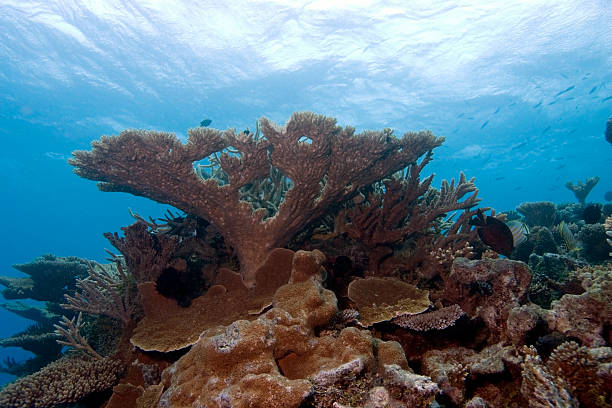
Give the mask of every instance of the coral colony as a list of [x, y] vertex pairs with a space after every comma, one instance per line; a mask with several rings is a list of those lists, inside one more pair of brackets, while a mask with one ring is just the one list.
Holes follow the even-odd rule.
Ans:
[[106, 236], [115, 249], [106, 264], [48, 255], [17, 267], [27, 278], [0, 278], [6, 299], [35, 299], [45, 302], [43, 308], [15, 301], [2, 306], [37, 323], [25, 331], [3, 340], [1, 345], [22, 347], [36, 356], [24, 362], [5, 361], [0, 369], [20, 377], [0, 391], [0, 407], [51, 407], [68, 403], [108, 408], [153, 407], [369, 407], [612, 407], [612, 269], [609, 261], [612, 232], [612, 209], [585, 200], [598, 178], [567, 184], [579, 202], [559, 205], [549, 202], [522, 203], [515, 211], [500, 213], [479, 205], [475, 183], [463, 175], [434, 189], [432, 176], [420, 175], [444, 140], [426, 131], [405, 133], [401, 138], [388, 129], [358, 133], [322, 115], [296, 112], [282, 128], [262, 117], [255, 132], [209, 129], [210, 120], [191, 131], [185, 145], [170, 133], [130, 130], [94, 141], [92, 151], [76, 151], [70, 162], [79, 176], [97, 181], [101, 191], [127, 192], [171, 205], [178, 210], [156, 219], [133, 214], [134, 223]]

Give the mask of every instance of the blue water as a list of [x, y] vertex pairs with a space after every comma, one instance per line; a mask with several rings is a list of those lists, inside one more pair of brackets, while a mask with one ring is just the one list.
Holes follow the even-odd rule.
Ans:
[[[390, 127], [400, 134], [408, 130], [430, 129], [447, 140], [424, 173], [436, 172], [435, 185], [464, 171], [468, 177], [475, 176], [484, 205], [507, 211], [524, 201], [574, 202], [564, 183], [600, 175], [600, 180], [588, 199], [603, 202], [604, 192], [612, 189], [612, 145], [603, 140], [605, 122], [612, 113], [612, 10], [608, 0], [461, 1], [361, 1], [347, 7], [343, 1], [144, 1], [110, 0], [105, 2], [4, 0], [0, 4], [0, 186], [4, 233], [0, 236], [1, 275], [20, 276], [10, 265], [30, 261], [45, 253], [103, 260], [110, 245], [101, 234], [131, 224], [128, 207], [142, 215], [161, 216], [167, 207], [126, 194], [98, 192], [94, 183], [75, 176], [66, 161], [74, 149], [87, 149], [92, 140], [130, 127], [174, 131], [184, 139], [188, 128], [197, 126], [203, 118], [212, 118], [212, 128], [251, 127], [261, 115], [283, 124], [295, 110], [310, 110], [338, 118], [339, 124], [355, 126], [358, 130]], [[0, 337], [7, 337], [31, 323], [0, 309]], [[0, 357], [25, 358], [21, 350], [3, 349]]]

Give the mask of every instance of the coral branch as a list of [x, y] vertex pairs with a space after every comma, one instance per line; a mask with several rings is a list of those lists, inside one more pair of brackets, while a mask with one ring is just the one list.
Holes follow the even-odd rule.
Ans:
[[[235, 249], [239, 259], [243, 278], [248, 285], [253, 285], [255, 271], [272, 249], [286, 245], [292, 237], [310, 222], [324, 214], [330, 207], [349, 199], [361, 188], [389, 176], [415, 162], [420, 156], [441, 144], [443, 140], [430, 132], [406, 133], [400, 138], [395, 137], [389, 129], [354, 134], [354, 129], [337, 127], [334, 119], [308, 112], [294, 114], [284, 127], [279, 127], [263, 117], [260, 122], [261, 137], [243, 133], [237, 136], [233, 130], [221, 131], [201, 127], [189, 130], [188, 142], [184, 145], [173, 135], [169, 133], [135, 130], [124, 131], [117, 137], [104, 137], [93, 143], [93, 151], [76, 151], [71, 162], [79, 176], [100, 181], [99, 188], [104, 191], [128, 192], [172, 205], [187, 213], [196, 215], [212, 223]], [[271, 166], [288, 177], [293, 185], [287, 192], [275, 215], [264, 219], [268, 212], [266, 208], [255, 208], [241, 198], [240, 189], [269, 175]], [[229, 183], [222, 184], [213, 177], [202, 179], [206, 172], [199, 168], [194, 171], [194, 163], [220, 151], [226, 152], [217, 160]]]
[[96, 262], [97, 270], [89, 263], [89, 276], [84, 279], [79, 279], [76, 284], [77, 290], [73, 296], [65, 294], [65, 298], [68, 303], [60, 305], [65, 309], [72, 310], [94, 314], [102, 314], [120, 320], [125, 324], [130, 321], [135, 310], [135, 305], [133, 297], [134, 291], [130, 286], [129, 278], [121, 266], [120, 262], [116, 262], [117, 268], [117, 273], [113, 273]]
[[54, 325], [56, 335], [64, 338], [67, 340], [56, 340], [58, 344], [69, 346], [77, 350], [79, 350], [92, 357], [102, 360], [104, 358], [96, 352], [89, 344], [87, 341], [80, 333], [82, 321], [82, 313], [80, 311], [75, 323], [75, 317], [69, 319], [62, 315], [62, 321], [58, 324]]

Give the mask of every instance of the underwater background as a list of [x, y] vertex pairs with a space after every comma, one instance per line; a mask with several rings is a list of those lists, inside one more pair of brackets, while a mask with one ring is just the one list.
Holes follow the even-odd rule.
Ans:
[[[283, 125], [293, 112], [307, 110], [337, 118], [339, 126], [353, 125], [357, 130], [391, 128], [398, 132], [427, 129], [446, 139], [424, 172], [436, 174], [433, 186], [462, 172], [475, 179], [482, 205], [505, 211], [527, 201], [575, 202], [575, 197], [564, 183], [601, 177], [587, 201], [606, 203], [605, 193], [612, 190], [612, 145], [603, 138], [606, 122], [612, 113], [612, 10], [608, 0], [458, 1], [369, 1], [131, 1], [57, 1], [0, 0], [0, 185], [4, 232], [0, 242], [1, 276], [24, 276], [10, 267], [48, 253], [104, 261], [109, 243], [103, 236], [133, 222], [127, 208], [145, 216], [160, 217], [168, 207], [124, 193], [102, 194], [93, 182], [77, 177], [67, 162], [73, 150], [90, 148], [90, 141], [131, 128], [170, 131], [186, 141], [187, 130], [210, 118], [212, 128], [253, 129], [261, 115]], [[0, 308], [0, 339], [23, 329], [31, 323]], [[28, 357], [20, 348], [0, 349], [0, 359]], [[0, 374], [0, 384], [15, 378]]]

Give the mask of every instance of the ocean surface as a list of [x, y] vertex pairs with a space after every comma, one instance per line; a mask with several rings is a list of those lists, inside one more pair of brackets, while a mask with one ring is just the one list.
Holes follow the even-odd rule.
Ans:
[[[160, 217], [168, 207], [123, 193], [99, 193], [94, 182], [75, 176], [67, 160], [75, 149], [88, 149], [93, 140], [131, 128], [172, 131], [184, 140], [188, 129], [209, 118], [214, 129], [253, 127], [263, 115], [282, 125], [294, 111], [312, 111], [337, 118], [339, 125], [353, 125], [357, 130], [391, 128], [400, 135], [409, 130], [429, 129], [446, 139], [422, 174], [435, 173], [434, 186], [463, 172], [475, 179], [483, 205], [507, 211], [526, 201], [575, 202], [565, 183], [599, 175], [600, 180], [587, 200], [604, 203], [604, 192], [612, 190], [612, 145], [604, 140], [605, 123], [612, 113], [612, 8], [609, 0], [455, 1], [318, 1], [44, 0], [0, 0], [0, 210], [4, 232], [0, 238], [0, 275], [24, 276], [10, 267], [48, 253], [104, 261], [111, 246], [102, 235], [133, 223], [128, 208], [144, 216]], [[31, 323], [0, 308], [0, 339], [25, 328]], [[0, 349], [0, 358], [24, 359], [28, 355], [20, 349]], [[14, 377], [0, 374], [2, 384]]]

